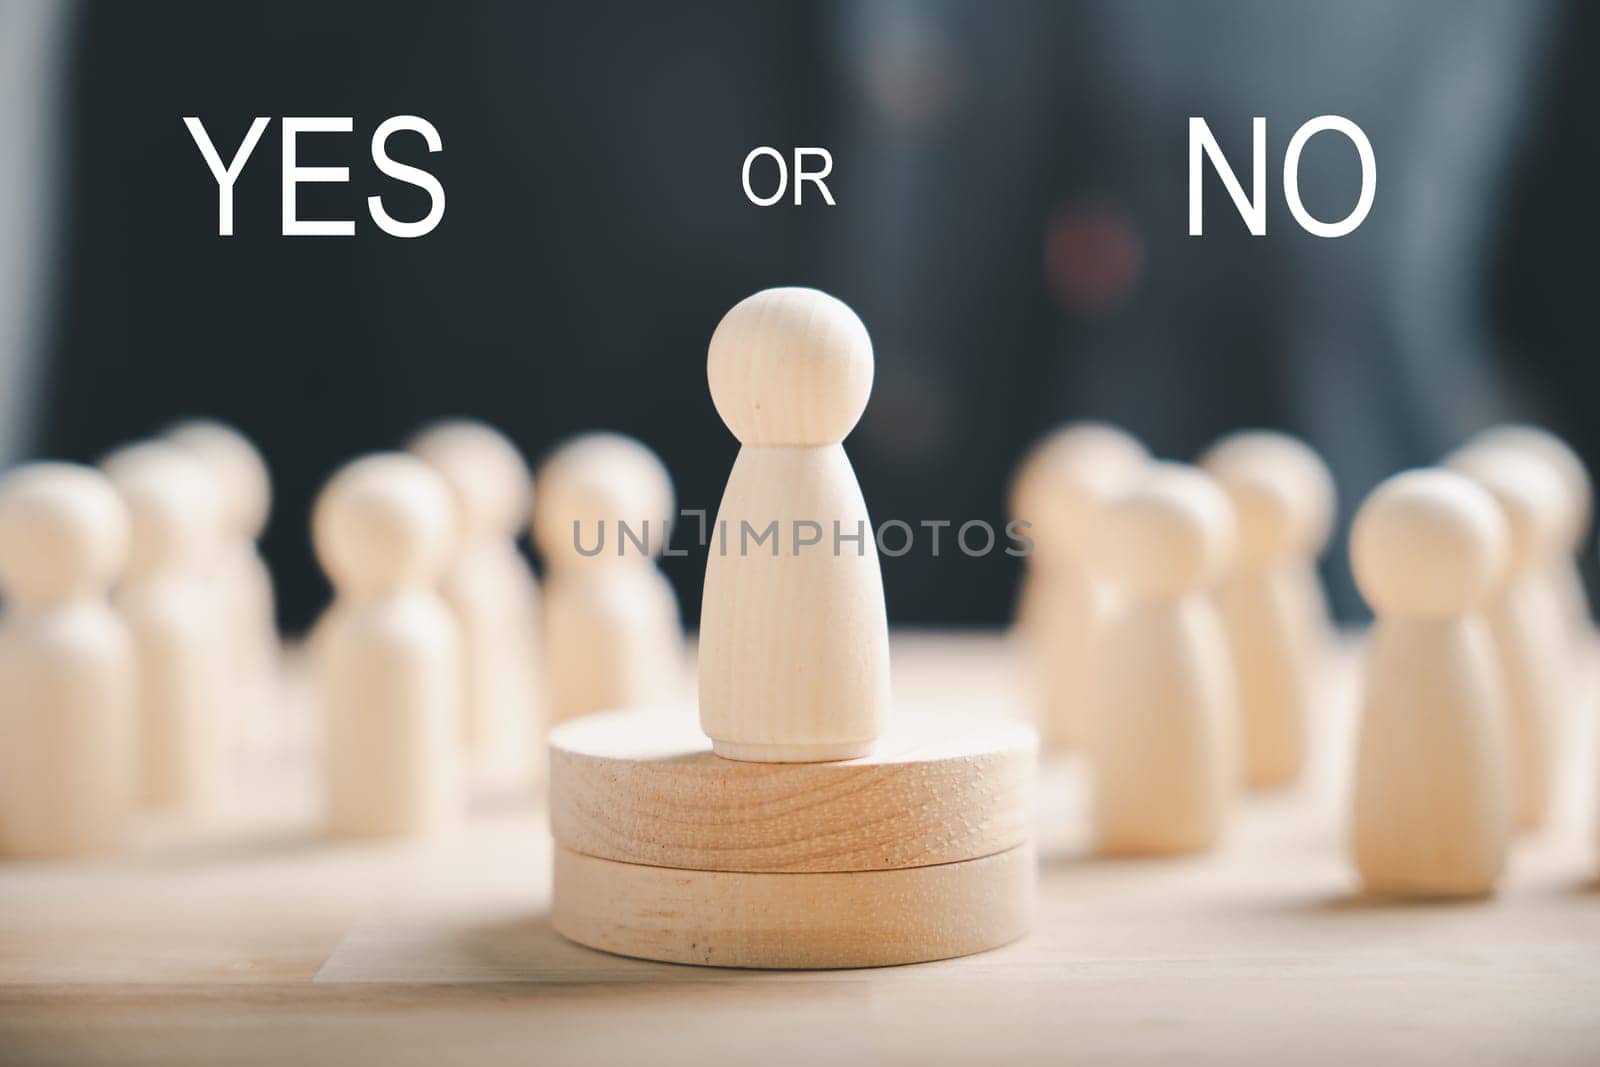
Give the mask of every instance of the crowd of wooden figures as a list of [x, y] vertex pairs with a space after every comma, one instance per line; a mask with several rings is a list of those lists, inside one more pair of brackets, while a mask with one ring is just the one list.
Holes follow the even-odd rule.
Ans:
[[[540, 784], [545, 728], [587, 712], [670, 703], [687, 689], [679, 606], [653, 558], [664, 541], [588, 555], [574, 526], [656, 523], [675, 509], [668, 470], [647, 446], [615, 433], [586, 434], [559, 446], [534, 473], [506, 437], [478, 421], [450, 420], [427, 426], [401, 450], [359, 457], [330, 477], [309, 518], [316, 554], [336, 592], [304, 645], [318, 717], [327, 829], [337, 835], [418, 835], [459, 821], [474, 788], [532, 791]], [[1304, 442], [1271, 430], [1230, 434], [1190, 464], [1158, 460], [1119, 428], [1082, 421], [1049, 432], [1023, 461], [1012, 488], [1012, 517], [1029, 522], [1035, 549], [1026, 561], [1017, 622], [1045, 752], [1078, 751], [1090, 770], [1097, 846], [1108, 854], [1181, 854], [1215, 847], [1242, 792], [1294, 787], [1307, 763], [1310, 728], [1329, 700], [1336, 638], [1316, 569], [1339, 514], [1328, 469]], [[266, 464], [245, 437], [220, 422], [193, 420], [116, 451], [95, 467], [46, 461], [13, 469], [0, 484], [0, 856], [61, 857], [115, 848], [141, 809], [204, 822], [226, 811], [240, 748], [282, 709], [284, 669], [269, 573], [256, 549], [272, 496]], [[1511, 424], [1484, 432], [1432, 468], [1401, 472], [1372, 490], [1351, 520], [1350, 566], [1377, 620], [1365, 636], [1348, 841], [1354, 870], [1370, 890], [1431, 898], [1492, 893], [1515, 834], [1540, 827], [1551, 801], [1554, 756], [1590, 700], [1594, 634], [1576, 560], [1589, 535], [1592, 487], [1577, 455], [1548, 431]], [[710, 560], [702, 615], [701, 722], [720, 756], [763, 763], [850, 759], [870, 751], [890, 702], [881, 581], [869, 536], [865, 554], [821, 555], [802, 564]], [[823, 308], [835, 332], [760, 363], [791, 304], [814, 318], [821, 295], [795, 289], [719, 326], [709, 365], [716, 408], [744, 445], [722, 506], [725, 518], [866, 517], [841, 443], [861, 413], [871, 381], [870, 346], [852, 313]], [[822, 706], [853, 708], [860, 727], [787, 729]], [[529, 526], [543, 569], [537, 581], [517, 544]], [[790, 684], [797, 650], [818, 666], [803, 688]], [[758, 724], [750, 707], [790, 701]], [[805, 597], [813, 588], [849, 591], [831, 600]]]

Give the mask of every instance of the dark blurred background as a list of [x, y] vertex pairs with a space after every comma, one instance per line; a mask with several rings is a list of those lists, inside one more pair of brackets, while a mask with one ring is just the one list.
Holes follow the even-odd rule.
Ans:
[[[1591, 298], [1600, 215], [1593, 198], [1600, 5], [1502, 0], [1117, 2], [611, 3], [58, 3], [0, 0], [0, 122], [8, 157], [0, 165], [0, 436], [6, 457], [89, 458], [185, 414], [233, 421], [261, 445], [276, 475], [277, 507], [266, 541], [288, 626], [304, 627], [327, 595], [309, 555], [306, 510], [319, 481], [351, 454], [394, 445], [433, 416], [469, 413], [502, 427], [534, 459], [571, 432], [608, 427], [641, 437], [668, 461], [683, 505], [714, 510], [737, 446], [708, 401], [704, 347], [721, 313], [746, 293], [775, 284], [815, 284], [852, 303], [871, 329], [879, 361], [872, 403], [848, 445], [874, 518], [1003, 521], [1007, 478], [1031, 439], [1061, 419], [1091, 416], [1121, 422], [1161, 454], [1186, 459], [1229, 428], [1272, 425], [1303, 435], [1331, 461], [1346, 507], [1391, 470], [1432, 460], [1481, 426], [1510, 417], [1540, 421], [1599, 459]], [[1352, 236], [1324, 241], [1295, 226], [1281, 194], [1282, 151], [1300, 123], [1329, 112], [1355, 120], [1374, 144], [1379, 182], [1372, 214]], [[1010, 613], [1017, 561], [948, 551], [884, 560], [894, 622], [997, 623]], [[1268, 236], [1251, 238], [1208, 167], [1206, 237], [1187, 237], [1187, 118], [1205, 116], [1240, 176], [1248, 180], [1251, 115], [1268, 117]], [[301, 217], [356, 218], [355, 239], [280, 237], [279, 119], [286, 115], [352, 115], [353, 134], [302, 136], [301, 163], [350, 166], [351, 184], [300, 187]], [[449, 205], [437, 231], [413, 241], [381, 234], [364, 210], [375, 192], [397, 218], [421, 218], [426, 195], [375, 172], [367, 142], [382, 119], [407, 112], [432, 121], [445, 147], [430, 157], [413, 134], [390, 141], [392, 154], [439, 176]], [[756, 145], [828, 147], [836, 205], [755, 207], [741, 194], [740, 163]], [[1304, 154], [1300, 187], [1313, 215], [1339, 219], [1354, 205], [1360, 170], [1348, 140], [1323, 134]], [[217, 187], [180, 120], [198, 114], [227, 159], [256, 115], [275, 118], [235, 188], [236, 237], [217, 236]], [[667, 560], [691, 622], [697, 613], [703, 557]], [[1357, 611], [1338, 545], [1327, 566], [1337, 604]]]

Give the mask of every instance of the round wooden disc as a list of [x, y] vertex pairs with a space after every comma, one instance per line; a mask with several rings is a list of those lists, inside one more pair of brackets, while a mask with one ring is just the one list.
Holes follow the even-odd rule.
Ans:
[[1032, 925], [1036, 894], [1036, 866], [1031, 844], [979, 859], [935, 866], [875, 871], [788, 874], [697, 871], [618, 863], [556, 847], [552, 923], [557, 932], [577, 943], [616, 954], [681, 964], [772, 969], [850, 968], [906, 964], [973, 954], [1022, 938]]
[[754, 872], [832, 872], [888, 870], [971, 860], [1015, 848], [1029, 838], [1032, 824], [1031, 789], [1038, 742], [1031, 726], [997, 717], [920, 708], [899, 709], [892, 728], [869, 757], [828, 763], [788, 764], [742, 762], [713, 755], [691, 706], [603, 713], [563, 723], [549, 734], [552, 832], [557, 843], [580, 853], [620, 862], [699, 870]]

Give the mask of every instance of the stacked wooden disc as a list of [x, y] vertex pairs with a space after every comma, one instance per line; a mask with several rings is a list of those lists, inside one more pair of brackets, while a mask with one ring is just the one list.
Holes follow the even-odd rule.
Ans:
[[714, 755], [691, 706], [596, 714], [557, 726], [550, 736], [552, 829], [557, 844], [552, 922], [573, 941], [618, 954], [680, 963], [759, 968], [818, 968], [879, 966], [954, 957], [993, 948], [1021, 937], [1032, 923], [1036, 878], [1031, 839], [1031, 790], [1038, 741], [1031, 727], [995, 717], [902, 707], [871, 756], [834, 762], [790, 764], [731, 761]]

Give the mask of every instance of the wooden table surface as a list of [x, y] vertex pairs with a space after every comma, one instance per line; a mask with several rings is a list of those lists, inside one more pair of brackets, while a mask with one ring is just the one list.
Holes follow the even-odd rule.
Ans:
[[[1576, 715], [1553, 824], [1517, 844], [1504, 892], [1487, 903], [1400, 907], [1359, 898], [1342, 851], [1343, 800], [1352, 730], [1347, 669], [1317, 721], [1317, 765], [1297, 791], [1246, 800], [1226, 847], [1203, 858], [1105, 862], [1088, 854], [1083, 770], [1071, 760], [1047, 762], [1040, 779], [1040, 912], [1036, 932], [1018, 944], [968, 959], [871, 971], [768, 973], [677, 967], [608, 956], [564, 942], [547, 923], [550, 844], [540, 803], [482, 802], [466, 830], [445, 840], [415, 845], [332, 844], [316, 837], [316, 792], [306, 745], [285, 743], [240, 769], [240, 808], [227, 825], [200, 831], [148, 824], [127, 857], [86, 863], [0, 865], [0, 1064], [443, 1063], [814, 1063], [826, 1058], [916, 1064], [974, 1059], [1051, 1063], [1600, 1062], [1600, 889], [1595, 878], [1592, 714]], [[987, 704], [1003, 714], [1021, 707], [1012, 650], [994, 634], [896, 634], [895, 684], [902, 703]]]

